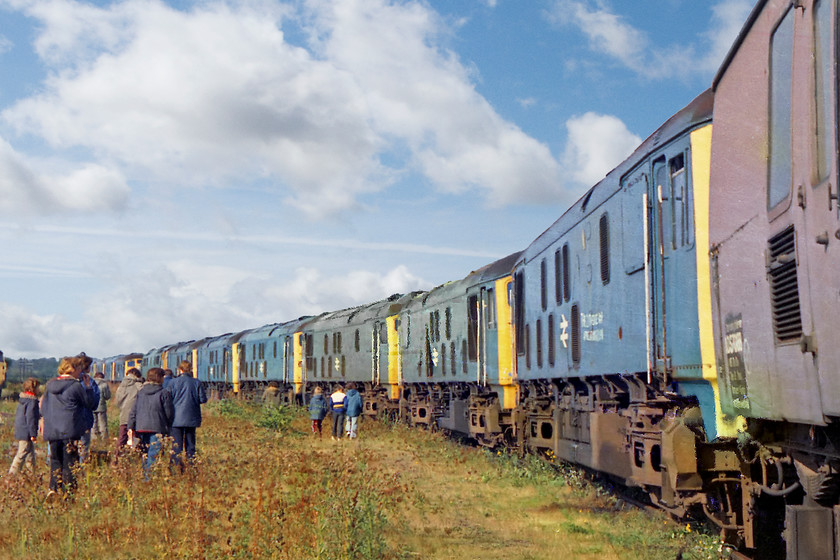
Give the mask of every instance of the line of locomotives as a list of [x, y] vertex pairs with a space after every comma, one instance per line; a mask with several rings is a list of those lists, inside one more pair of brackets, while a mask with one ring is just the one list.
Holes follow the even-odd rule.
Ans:
[[805, 560], [840, 559], [840, 339], [840, 219], [838, 195], [838, 0], [759, 0], [709, 89], [662, 125], [633, 154], [580, 199], [526, 249], [431, 291], [394, 296], [376, 303], [105, 360], [97, 364], [115, 380], [131, 365], [170, 367], [189, 358], [203, 383], [239, 391], [278, 381], [290, 402], [305, 401], [313, 388], [354, 381], [364, 389], [366, 415], [395, 415], [415, 424], [457, 432], [487, 446], [509, 445], [576, 463], [645, 492], [655, 504], [676, 514], [703, 512], [745, 557]]

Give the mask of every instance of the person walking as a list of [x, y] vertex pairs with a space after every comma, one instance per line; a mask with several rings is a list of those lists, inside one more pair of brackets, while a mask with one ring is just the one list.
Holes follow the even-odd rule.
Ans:
[[323, 395], [323, 391], [321, 387], [315, 387], [313, 396], [309, 404], [310, 418], [312, 422], [312, 432], [320, 438], [322, 435], [322, 422], [326, 415], [329, 408], [327, 401]]
[[149, 370], [147, 374], [147, 381], [138, 392], [130, 413], [127, 427], [130, 438], [136, 434], [140, 442], [139, 447], [144, 454], [143, 467], [147, 481], [148, 475], [160, 452], [162, 438], [169, 435], [175, 414], [171, 393], [163, 388], [164, 370], [156, 367]]
[[346, 416], [345, 427], [345, 431], [348, 438], [353, 439], [357, 438], [358, 421], [363, 409], [363, 400], [354, 383], [348, 383], [348, 389], [345, 400], [345, 410]]
[[94, 381], [98, 387], [100, 392], [100, 397], [98, 406], [94, 411], [94, 421], [92, 429], [92, 436], [97, 439], [107, 441], [109, 436], [108, 432], [107, 413], [107, 401], [111, 399], [112, 395], [109, 384], [104, 378], [104, 372], [98, 372], [94, 374]]
[[119, 456], [123, 448], [127, 445], [129, 440], [128, 431], [128, 424], [130, 413], [133, 408], [136, 397], [142, 387], [143, 383], [140, 375], [140, 371], [136, 368], [130, 368], [126, 373], [116, 392], [115, 403], [119, 410], [119, 432], [115, 457]]
[[330, 396], [329, 405], [330, 403], [330, 410], [333, 417], [332, 434], [332, 440], [340, 440], [342, 436], [345, 420], [345, 399], [346, 395], [343, 391], [343, 387], [339, 384]]
[[171, 383], [174, 378], [171, 369], [164, 369], [164, 379], [162, 385], [163, 389], [167, 389], [168, 385]]
[[79, 459], [83, 463], [88, 461], [91, 439], [91, 433], [94, 423], [94, 411], [99, 405], [101, 398], [100, 390], [98, 384], [93, 381], [89, 374], [91, 365], [93, 360], [83, 352], [72, 358], [71, 361], [79, 373], [79, 380], [82, 381], [86, 389], [91, 396], [92, 408], [86, 408], [82, 410], [84, 430], [81, 437], [81, 446], [79, 450]]
[[175, 410], [175, 415], [172, 427], [174, 462], [183, 468], [183, 463], [180, 456], [183, 451], [189, 463], [193, 462], [196, 452], [196, 430], [201, 424], [201, 404], [206, 403], [207, 399], [206, 393], [202, 383], [193, 377], [192, 364], [185, 360], [179, 364], [179, 375], [167, 386], [167, 390], [171, 393]]
[[281, 400], [282, 396], [279, 387], [279, 383], [276, 381], [270, 381], [263, 393], [262, 400], [263, 405], [272, 405], [277, 407], [281, 407]]
[[65, 491], [72, 491], [76, 485], [74, 469], [79, 463], [79, 442], [85, 430], [84, 411], [92, 412], [96, 405], [90, 385], [91, 381], [89, 377], [80, 383], [82, 368], [78, 367], [75, 358], [63, 358], [58, 365], [58, 377], [51, 380], [46, 384], [43, 404], [41, 410], [44, 420], [44, 439], [49, 442], [50, 462], [50, 492]]
[[19, 473], [22, 466], [29, 460], [32, 473], [35, 473], [35, 448], [34, 443], [37, 439], [40, 416], [40, 408], [37, 395], [37, 389], [40, 383], [36, 378], [28, 378], [23, 385], [23, 390], [20, 394], [15, 418], [14, 433], [15, 438], [18, 442], [18, 449], [9, 470], [9, 475], [15, 475]]

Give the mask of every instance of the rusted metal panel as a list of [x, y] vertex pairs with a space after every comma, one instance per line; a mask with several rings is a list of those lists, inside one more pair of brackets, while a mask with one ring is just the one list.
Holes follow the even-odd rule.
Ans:
[[784, 537], [786, 542], [787, 560], [835, 560], [833, 533], [834, 535], [833, 520], [834, 515], [831, 509], [818, 506], [786, 506], [785, 528]]

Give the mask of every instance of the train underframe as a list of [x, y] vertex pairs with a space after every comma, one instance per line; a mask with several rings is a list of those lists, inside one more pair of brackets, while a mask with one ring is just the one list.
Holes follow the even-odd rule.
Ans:
[[506, 446], [583, 466], [627, 487], [640, 489], [654, 505], [677, 517], [704, 516], [720, 530], [723, 541], [755, 558], [783, 558], [786, 549], [788, 559], [840, 559], [833, 547], [835, 530], [840, 531], [840, 507], [834, 506], [840, 493], [840, 478], [833, 451], [840, 448], [840, 431], [793, 429], [788, 425], [755, 424], [738, 437], [707, 441], [700, 409], [694, 399], [659, 391], [633, 376], [606, 376], [597, 378], [537, 381], [520, 384], [519, 406], [506, 411], [501, 407], [497, 389], [465, 383], [412, 385], [404, 388], [400, 411], [411, 424], [454, 433], [488, 447]]
[[[392, 399], [390, 386], [363, 383], [364, 416], [395, 419], [429, 430], [439, 429], [491, 448], [502, 446], [576, 464], [645, 494], [651, 503], [677, 517], [705, 515], [720, 531], [725, 542], [749, 555], [742, 558], [805, 560], [840, 560], [840, 424], [818, 427], [755, 420], [736, 437], [707, 441], [700, 410], [694, 399], [656, 390], [634, 376], [605, 376], [596, 378], [536, 381], [521, 384], [518, 407], [503, 410], [499, 398], [500, 388], [460, 382], [405, 384], [400, 399]], [[304, 404], [291, 383], [280, 388], [286, 404]]]

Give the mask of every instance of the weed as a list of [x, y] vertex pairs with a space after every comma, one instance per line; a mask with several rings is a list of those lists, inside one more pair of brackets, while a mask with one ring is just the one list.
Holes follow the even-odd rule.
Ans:
[[[168, 464], [168, 439], [146, 482], [138, 454], [127, 453], [113, 463], [89, 464], [80, 469], [76, 492], [66, 499], [45, 501], [48, 477], [41, 444], [35, 477], [5, 478], [0, 486], [0, 557], [157, 558], [179, 559], [262, 558], [282, 560], [407, 559], [505, 558], [513, 548], [517, 557], [539, 560], [565, 555], [595, 557], [609, 549], [622, 558], [675, 557], [679, 550], [686, 559], [707, 560], [719, 545], [712, 536], [659, 521], [643, 514], [601, 508], [605, 499], [587, 485], [579, 471], [534, 457], [490, 452], [460, 446], [438, 433], [414, 430], [398, 424], [365, 421], [358, 440], [337, 442], [307, 437], [308, 417], [299, 407], [265, 407], [234, 398], [206, 404], [203, 426], [198, 430], [198, 458], [183, 474]], [[0, 442], [13, 441], [11, 422], [0, 425]], [[106, 451], [106, 442], [94, 442], [95, 450]], [[14, 450], [6, 449], [7, 465]]]

